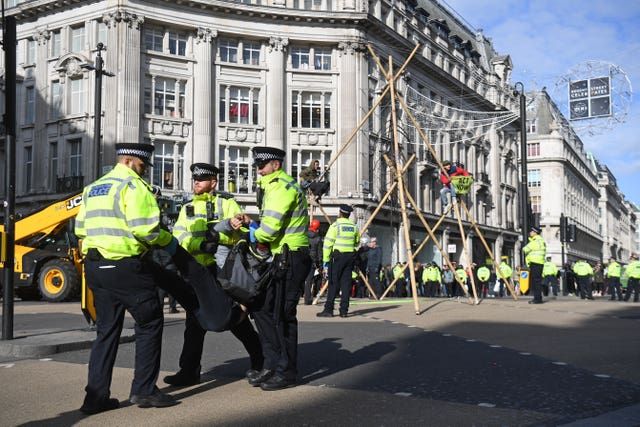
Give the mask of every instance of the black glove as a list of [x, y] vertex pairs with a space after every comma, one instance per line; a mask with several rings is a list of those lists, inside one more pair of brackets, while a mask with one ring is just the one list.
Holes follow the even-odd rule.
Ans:
[[218, 244], [220, 239], [220, 234], [214, 228], [214, 224], [210, 224], [207, 228], [207, 231], [205, 237], [205, 241], [209, 243], [213, 243]]
[[214, 254], [217, 250], [219, 242], [220, 236], [218, 232], [213, 229], [213, 227], [208, 227], [205, 240], [200, 244], [200, 250], [207, 253]]

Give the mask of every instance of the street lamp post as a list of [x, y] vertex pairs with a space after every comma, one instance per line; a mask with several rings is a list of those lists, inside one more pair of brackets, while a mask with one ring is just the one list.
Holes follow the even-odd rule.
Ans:
[[94, 146], [96, 150], [96, 164], [95, 179], [97, 180], [101, 175], [101, 137], [102, 97], [102, 76], [104, 75], [112, 77], [114, 74], [110, 72], [104, 71], [104, 62], [101, 53], [104, 48], [103, 43], [97, 43], [97, 53], [93, 69], [95, 70], [95, 92], [94, 115]]
[[[523, 246], [527, 244], [529, 231], [529, 208], [528, 185], [527, 160], [527, 135], [526, 112], [526, 97], [523, 83], [517, 82], [514, 87], [516, 95], [519, 95], [520, 111], [520, 124], [521, 156], [520, 205]], [[521, 261], [521, 265], [525, 266], [524, 257]]]

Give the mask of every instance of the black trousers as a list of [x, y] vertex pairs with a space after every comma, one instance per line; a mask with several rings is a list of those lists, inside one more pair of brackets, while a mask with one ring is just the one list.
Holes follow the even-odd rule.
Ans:
[[349, 302], [352, 285], [352, 274], [355, 258], [355, 252], [349, 252], [347, 253], [338, 253], [334, 255], [332, 260], [329, 264], [329, 284], [326, 302], [323, 311], [332, 313], [334, 309], [334, 303], [339, 288], [341, 295], [339, 313], [346, 315], [348, 312]]
[[529, 265], [530, 275], [530, 287], [533, 292], [533, 299], [536, 301], [542, 301], [542, 274], [543, 264], [532, 263]]
[[[280, 271], [272, 281], [266, 291], [263, 304], [259, 310], [252, 312], [257, 327], [265, 359], [263, 368], [273, 370], [289, 379], [297, 379], [297, 356], [298, 336], [297, 305], [301, 295], [306, 277], [311, 266], [311, 259], [306, 249], [289, 253], [288, 267], [286, 271]], [[279, 262], [281, 255], [275, 255], [273, 262]]]
[[579, 287], [580, 296], [582, 299], [587, 298], [592, 298], [592, 283], [590, 277], [591, 276], [577, 276], [577, 280]]
[[638, 303], [640, 296], [640, 279], [636, 278], [629, 278], [628, 280], [626, 294], [624, 300], [627, 301], [630, 299], [632, 293], [634, 293], [634, 301]]
[[367, 278], [372, 289], [378, 299], [380, 298], [383, 292], [382, 285], [382, 284], [379, 277], [381, 272], [377, 271], [369, 271], [367, 274]]
[[154, 279], [138, 258], [126, 258], [119, 260], [92, 260], [87, 258], [85, 262], [85, 272], [88, 285], [93, 293], [96, 312], [96, 324], [97, 336], [92, 348], [89, 362], [85, 404], [103, 402], [110, 397], [110, 389], [112, 378], [112, 373], [124, 320], [125, 310], [129, 312], [135, 321], [135, 361], [134, 376], [131, 387], [131, 395], [151, 395], [154, 391], [159, 373], [163, 325], [163, 316]]
[[607, 279], [611, 297], [611, 301], [616, 299], [616, 294], [618, 300], [623, 300], [621, 286], [619, 277], [610, 277]]

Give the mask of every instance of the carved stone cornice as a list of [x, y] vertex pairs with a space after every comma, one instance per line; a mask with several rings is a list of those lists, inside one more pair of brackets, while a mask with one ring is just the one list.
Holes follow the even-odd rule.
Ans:
[[289, 39], [285, 37], [281, 37], [273, 36], [269, 38], [269, 52], [271, 52], [275, 50], [276, 52], [280, 52], [284, 51], [286, 47], [289, 43]]
[[144, 21], [144, 17], [128, 11], [123, 9], [120, 9], [103, 14], [102, 20], [108, 28], [115, 28], [115, 26], [121, 22], [127, 24], [128, 27], [133, 29], [140, 30]]
[[51, 33], [48, 29], [44, 28], [38, 28], [40, 29], [36, 29], [33, 36], [33, 40], [34, 40], [40, 45], [45, 45], [47, 42], [51, 37]]
[[359, 52], [367, 51], [366, 44], [360, 41], [342, 41], [338, 43], [338, 50], [340, 55], [344, 54], [353, 55]]
[[214, 39], [218, 37], [218, 33], [217, 29], [210, 28], [198, 27], [196, 35], [196, 40], [195, 38], [196, 43], [211, 43]]

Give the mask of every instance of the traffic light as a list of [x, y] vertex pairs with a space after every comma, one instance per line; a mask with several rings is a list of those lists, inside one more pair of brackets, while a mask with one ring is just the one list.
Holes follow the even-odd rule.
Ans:
[[569, 224], [567, 228], [567, 240], [570, 242], [575, 242], [577, 233], [576, 226], [575, 224]]
[[566, 242], [567, 240], [567, 231], [568, 219], [565, 215], [561, 215], [560, 220], [560, 238], [561, 242]]

